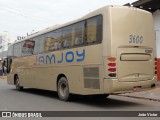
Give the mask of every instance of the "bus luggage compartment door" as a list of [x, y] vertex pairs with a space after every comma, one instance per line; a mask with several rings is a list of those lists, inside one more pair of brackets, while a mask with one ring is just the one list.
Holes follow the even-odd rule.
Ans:
[[118, 77], [119, 81], [126, 82], [135, 82], [139, 81], [152, 80], [154, 76], [154, 63], [153, 50], [149, 48], [118, 48], [117, 53], [118, 71]]

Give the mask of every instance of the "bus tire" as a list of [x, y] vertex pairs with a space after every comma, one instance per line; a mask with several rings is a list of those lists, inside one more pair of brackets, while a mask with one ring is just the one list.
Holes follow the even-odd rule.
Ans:
[[22, 88], [24, 87], [20, 86], [20, 81], [18, 77], [16, 77], [15, 82], [15, 84], [16, 90], [21, 91], [24, 89]]
[[58, 90], [58, 96], [60, 100], [64, 101], [68, 101], [70, 96], [69, 89], [69, 85], [67, 79], [65, 77], [61, 77], [58, 82], [58, 87], [57, 92]]

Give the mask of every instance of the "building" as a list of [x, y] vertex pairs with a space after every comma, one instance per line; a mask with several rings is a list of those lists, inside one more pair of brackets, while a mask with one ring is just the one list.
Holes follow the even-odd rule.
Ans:
[[157, 71], [158, 79], [159, 81], [160, 79], [160, 0], [141, 0], [137, 1], [133, 3], [132, 2], [132, 6], [146, 10], [152, 13], [153, 15], [154, 24], [154, 28], [156, 33], [156, 41], [157, 43], [156, 42], [157, 47], [156, 45], [157, 49], [157, 67], [158, 73]]
[[9, 43], [10, 45], [9, 33], [6, 31], [2, 32], [0, 32], [0, 58], [3, 59], [1, 58], [6, 57], [7, 53], [6, 55], [8, 49]]
[[9, 43], [10, 43], [9, 34], [7, 31], [3, 31], [5, 32], [0, 32], [0, 52], [7, 51]]

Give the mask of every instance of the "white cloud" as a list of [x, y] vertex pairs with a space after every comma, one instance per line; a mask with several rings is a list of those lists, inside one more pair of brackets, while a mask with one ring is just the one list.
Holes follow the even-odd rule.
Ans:
[[112, 4], [117, 5], [121, 5], [125, 4], [129, 2], [131, 3], [135, 1], [136, 0], [0, 0], [0, 19], [1, 17], [0, 24], [0, 31], [7, 31], [12, 35], [16, 36], [21, 35], [26, 35], [27, 31], [29, 33], [33, 30], [37, 31], [38, 30], [57, 24], [61, 24], [71, 20], [75, 19], [84, 15], [89, 12], [99, 8], [106, 5], [110, 5]]

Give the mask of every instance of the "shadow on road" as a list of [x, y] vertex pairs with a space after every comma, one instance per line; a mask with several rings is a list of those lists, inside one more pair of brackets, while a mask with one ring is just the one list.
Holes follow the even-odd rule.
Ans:
[[[129, 107], [133, 106], [135, 107], [141, 105], [135, 102], [132, 102], [128, 100], [126, 100], [126, 97], [121, 97], [121, 99], [117, 98], [120, 96], [111, 95], [107, 98], [101, 99], [103, 98], [99, 99], [95, 97], [89, 96], [73, 95], [72, 99], [69, 103], [83, 104], [91, 106], [94, 106], [102, 108], [110, 108], [117, 107], [115, 108], [122, 107]], [[33, 94], [47, 97], [55, 99], [59, 100], [58, 99], [58, 97], [57, 92], [50, 91], [46, 90], [36, 89], [30, 88], [26, 88], [21, 92], [29, 93]]]
[[141, 104], [138, 104], [138, 103], [125, 100], [127, 98], [125, 97], [120, 99], [115, 95], [111, 95], [108, 97], [103, 99], [101, 98], [99, 99], [95, 97], [85, 96], [76, 96], [72, 101], [72, 102], [80, 104], [93, 106], [101, 108], [120, 108], [125, 107], [123, 108], [128, 107], [138, 106]]

